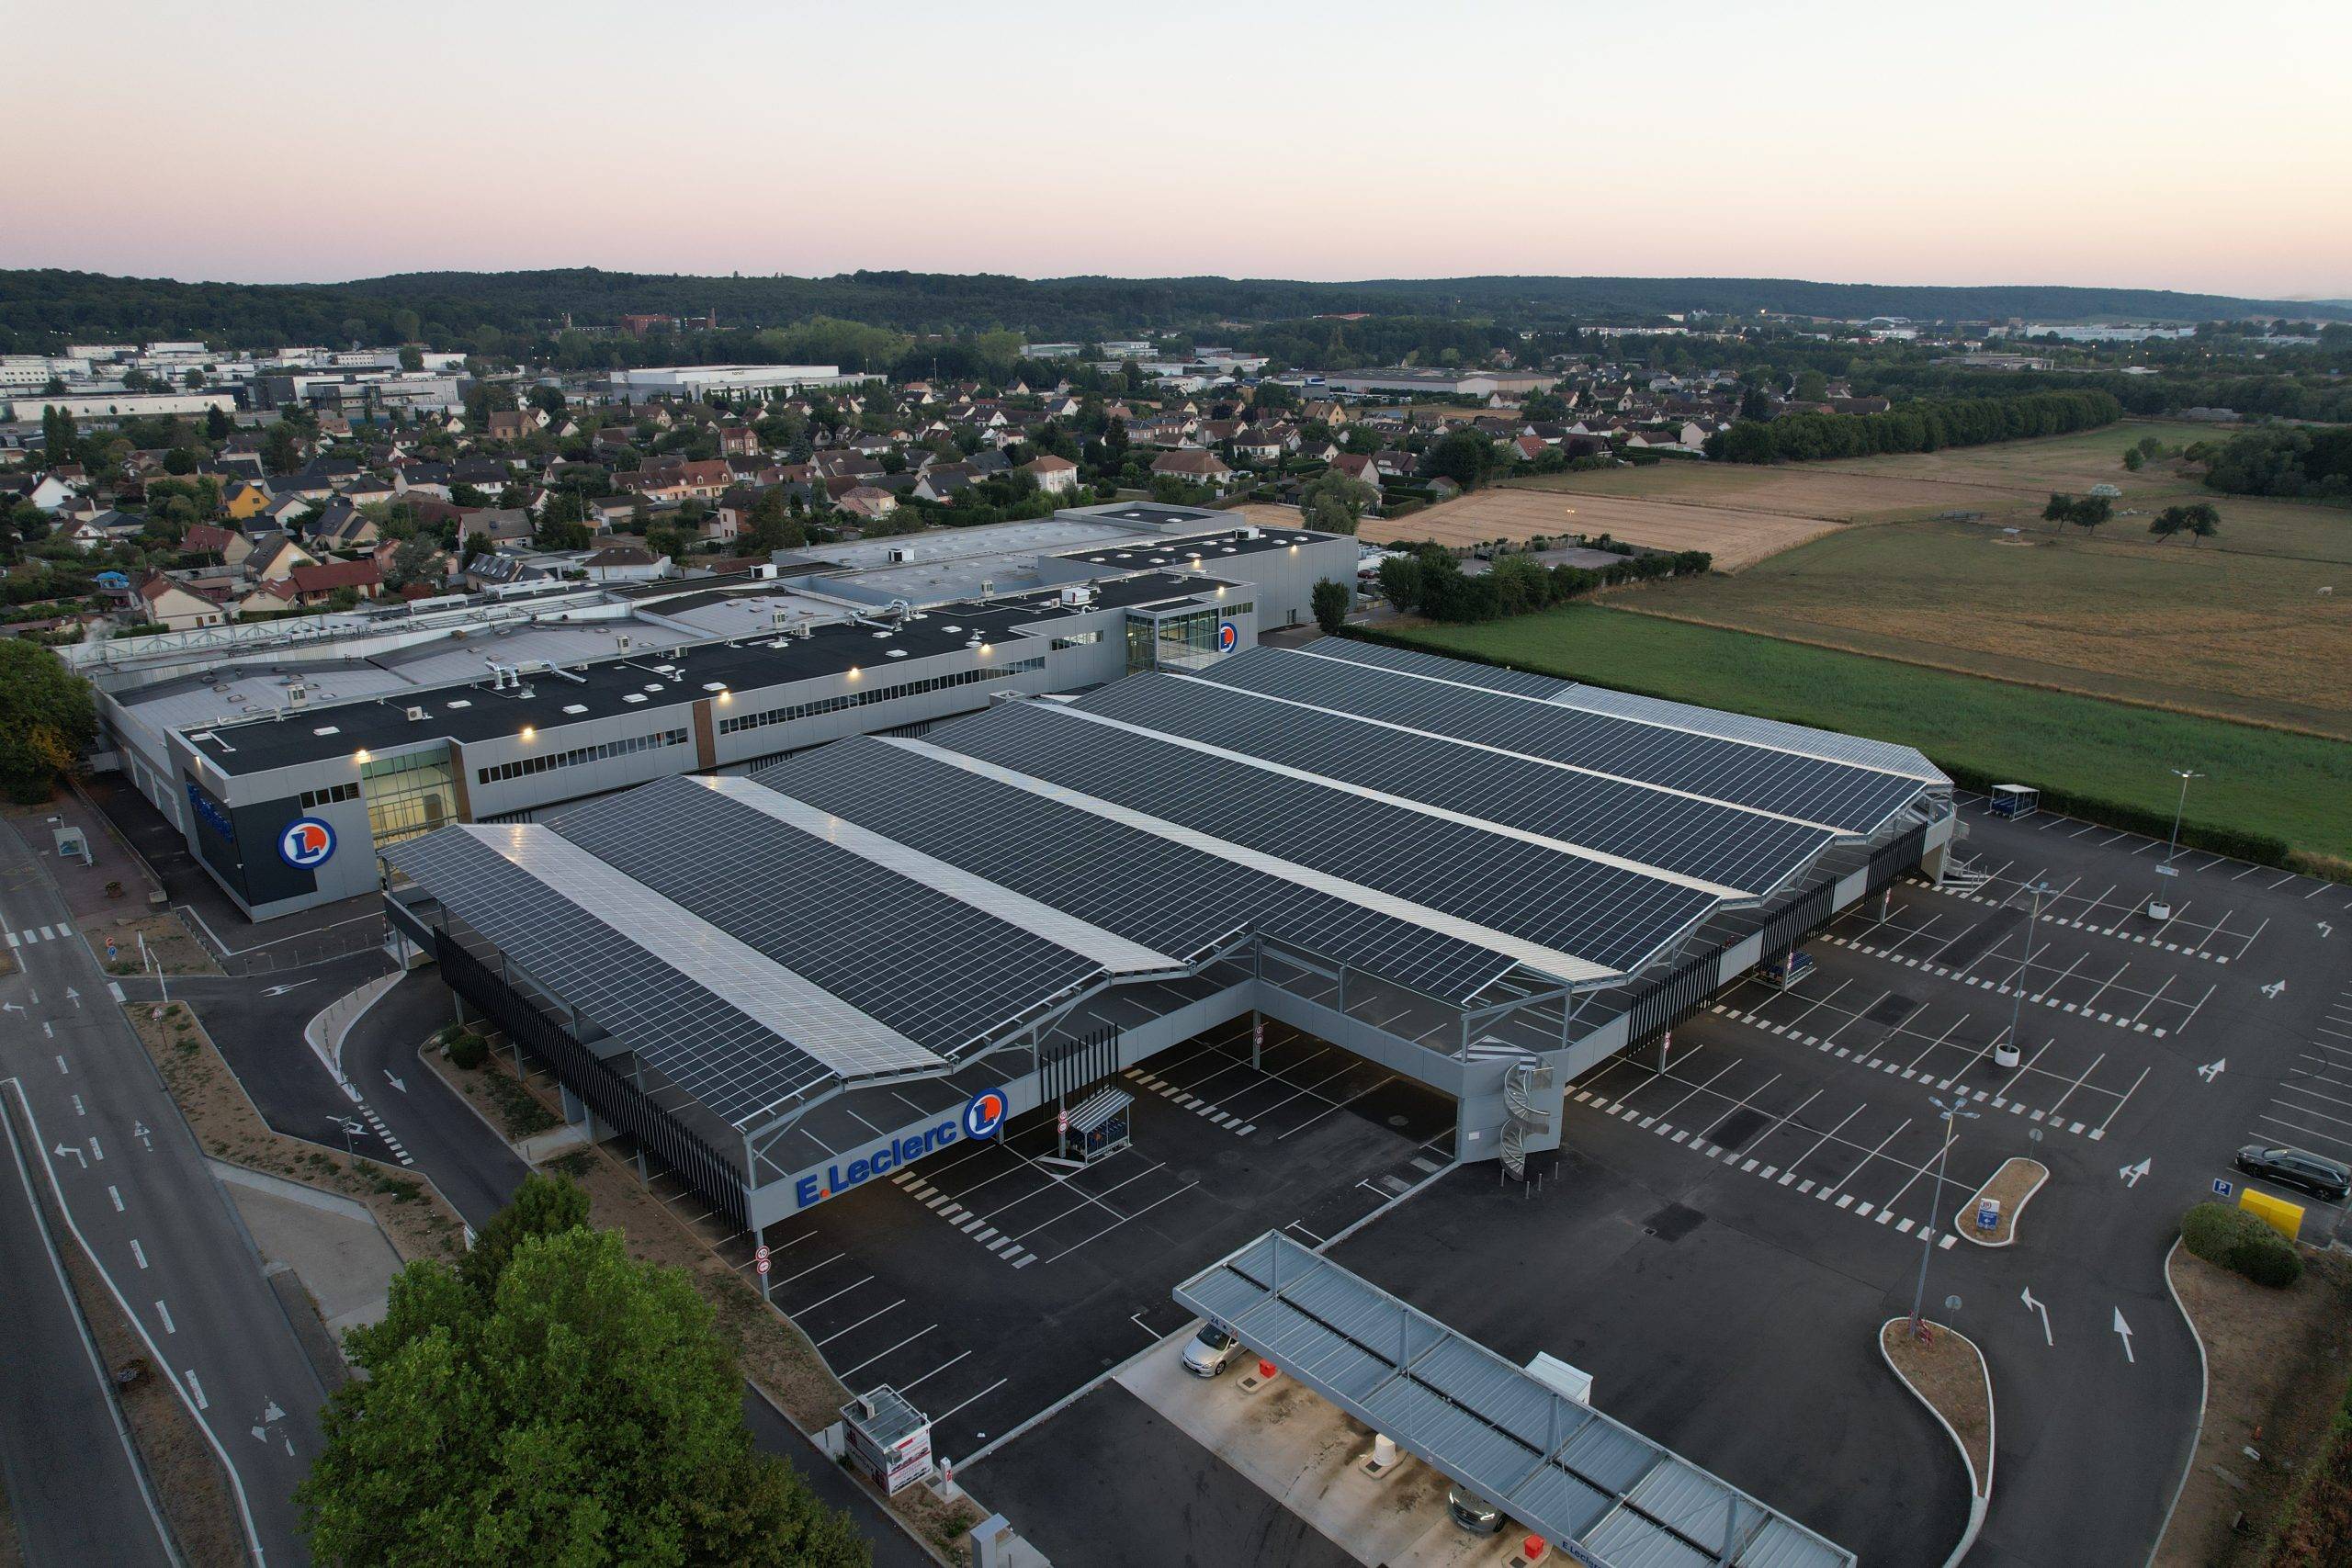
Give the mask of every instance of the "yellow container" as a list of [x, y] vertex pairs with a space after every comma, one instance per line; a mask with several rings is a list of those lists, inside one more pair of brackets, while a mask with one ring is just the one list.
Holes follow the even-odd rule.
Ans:
[[2248, 1187], [2241, 1190], [2239, 1206], [2267, 1223], [2291, 1242], [2297, 1240], [2305, 1212], [2304, 1207], [2269, 1195]]

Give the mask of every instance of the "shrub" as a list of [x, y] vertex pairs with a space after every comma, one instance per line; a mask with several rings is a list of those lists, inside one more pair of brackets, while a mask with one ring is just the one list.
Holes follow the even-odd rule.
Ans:
[[470, 1031], [464, 1031], [454, 1035], [447, 1043], [447, 1054], [452, 1064], [462, 1069], [471, 1070], [482, 1066], [488, 1059], [488, 1043], [482, 1035]]
[[2258, 1284], [2280, 1290], [2296, 1282], [2302, 1271], [2302, 1259], [2294, 1246], [2257, 1217], [2244, 1210], [2215, 1201], [2195, 1205], [2184, 1215], [2181, 1225], [2182, 1241], [2192, 1253], [2214, 1264], [2233, 1269]]

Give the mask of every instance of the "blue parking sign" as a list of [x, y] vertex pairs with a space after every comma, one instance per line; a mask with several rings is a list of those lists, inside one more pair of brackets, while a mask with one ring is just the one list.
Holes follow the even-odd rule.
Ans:
[[2219, 1197], [2226, 1199], [2233, 1195], [2234, 1189], [2233, 1183], [2228, 1179], [2217, 1178], [2211, 1180], [2211, 1190]]

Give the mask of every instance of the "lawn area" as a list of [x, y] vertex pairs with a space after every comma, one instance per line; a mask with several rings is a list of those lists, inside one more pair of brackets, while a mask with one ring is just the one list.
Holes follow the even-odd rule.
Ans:
[[[2126, 471], [2121, 454], [2148, 434], [2175, 446], [2216, 434], [2198, 424], [2138, 421], [2058, 438], [1826, 463], [1759, 467], [1680, 463], [1548, 477], [1504, 493], [1536, 494], [1632, 541], [1683, 548], [1691, 527], [1717, 527], [1730, 545], [1761, 523], [1782, 528], [1802, 514], [1848, 523], [1749, 558], [1743, 570], [1658, 585], [1619, 601], [1626, 607], [2134, 703], [2352, 738], [2352, 509], [2211, 492], [2171, 459]], [[2093, 536], [2054, 530], [2038, 515], [2052, 491], [2083, 493], [2101, 481], [2118, 486], [2117, 517]], [[2214, 503], [2223, 521], [2220, 537], [2201, 546], [2151, 537], [2146, 520], [2165, 506], [2194, 500]]]
[[2200, 830], [2273, 836], [2303, 854], [2352, 863], [2352, 745], [2208, 718], [2162, 712], [1592, 605], [1576, 604], [1485, 625], [1400, 626], [1396, 634], [1433, 651], [1462, 654], [1599, 684], [1915, 745], [1949, 771], [1984, 782], [2020, 782], [2168, 821], [2177, 786], [2170, 768], [2193, 767], [2207, 775], [2191, 795], [2188, 824]]

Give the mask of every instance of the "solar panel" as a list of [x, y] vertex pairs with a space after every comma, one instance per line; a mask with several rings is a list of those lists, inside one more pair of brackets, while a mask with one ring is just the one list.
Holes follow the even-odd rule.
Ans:
[[1693, 734], [1435, 677], [1299, 651], [1261, 649], [1204, 668], [1200, 676], [1236, 687], [1363, 714], [1367, 716], [1520, 751], [1643, 783], [1656, 784], [1856, 834], [1868, 834], [1920, 793], [1922, 782], [1847, 763], [1804, 757], [1710, 736]]
[[673, 777], [563, 814], [550, 825], [569, 840], [846, 1001], [944, 1055], [954, 1055], [1047, 998], [1100, 974], [1099, 964], [1033, 933], [794, 828], [691, 779]]
[[483, 842], [479, 829], [454, 827], [384, 848], [383, 856], [494, 945], [529, 977], [624, 1041], [660, 1074], [724, 1120], [738, 1125], [764, 1108], [837, 1077], [836, 1067], [711, 990], [707, 976], [665, 960]]
[[1306, 644], [1300, 649], [1379, 668], [1435, 674], [1487, 689], [1548, 700], [1575, 683], [1560, 678], [1339, 637], [1321, 637]]
[[1160, 952], [1190, 959], [1240, 930], [1253, 929], [1442, 1000], [1465, 1000], [1513, 966], [1511, 960], [1484, 947], [1373, 911], [873, 739], [859, 737], [798, 755], [756, 775], [759, 782]]
[[1715, 896], [1469, 826], [1108, 728], [1056, 711], [1057, 705], [1013, 704], [932, 733], [932, 742], [1258, 851], [1581, 958], [1610, 970], [1629, 972], [1716, 907]]
[[1950, 784], [1949, 778], [1914, 748], [1828, 730], [1708, 708], [1587, 684], [1574, 684], [1546, 699], [1554, 704], [1762, 746], [1797, 755], [1846, 762], [1941, 785]]
[[1421, 734], [1224, 686], [1163, 674], [1143, 674], [1081, 698], [1076, 707], [1590, 848], [1687, 875], [1760, 894], [1779, 886], [1832, 840], [1826, 830], [1499, 751], [1494, 748]]

